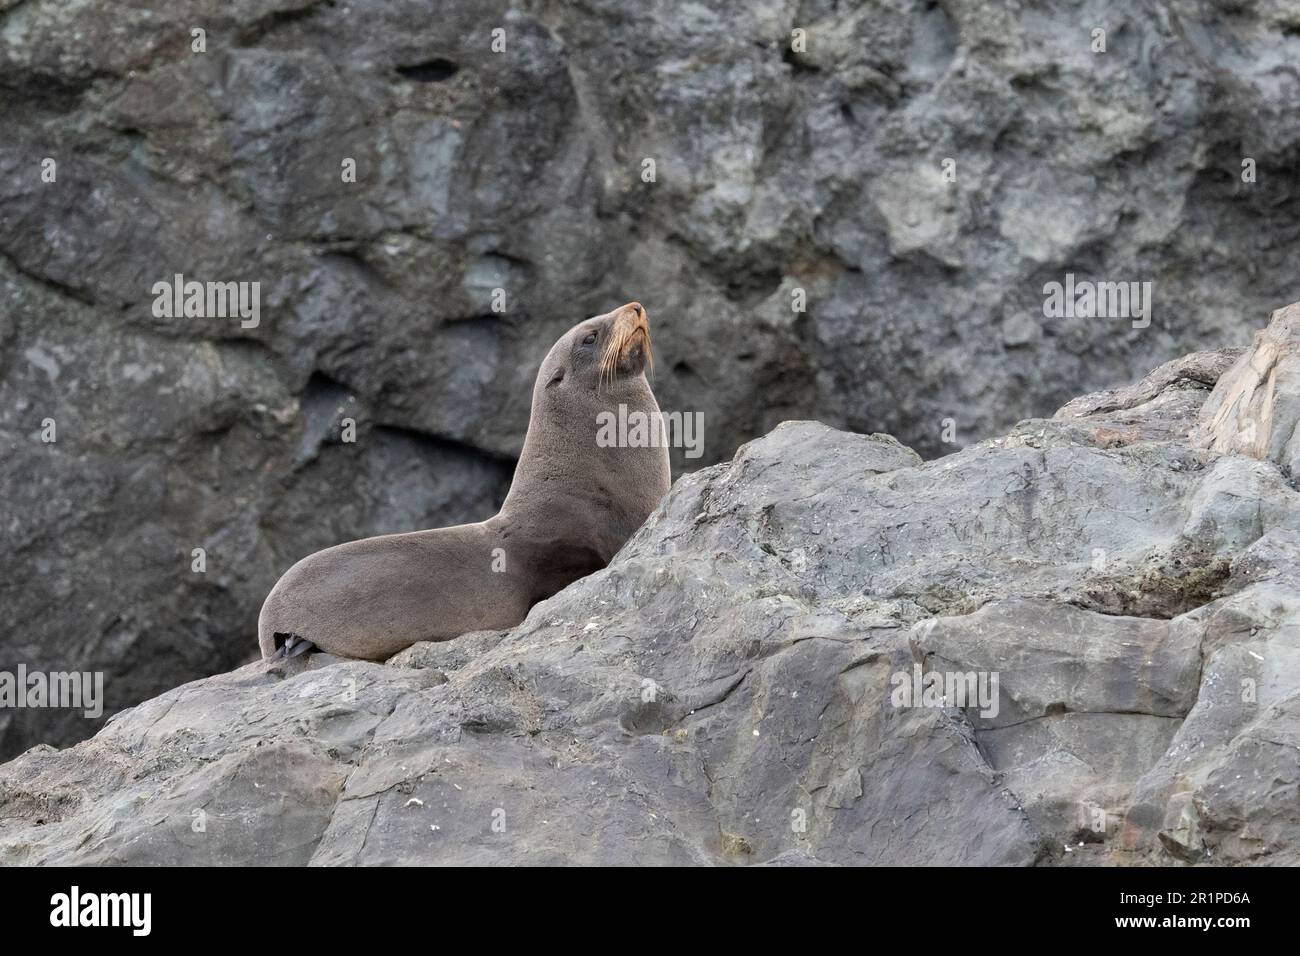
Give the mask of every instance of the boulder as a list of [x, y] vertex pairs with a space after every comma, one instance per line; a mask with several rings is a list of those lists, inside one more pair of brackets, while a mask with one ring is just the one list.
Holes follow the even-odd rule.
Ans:
[[1009, 433], [928, 463], [890, 436], [845, 433], [815, 422], [785, 422], [723, 463], [686, 475], [610, 565], [536, 606], [519, 627], [408, 648], [384, 665], [316, 655], [272, 664], [259, 662], [179, 687], [117, 715], [93, 738], [61, 751], [43, 744], [0, 767], [0, 862], [126, 864], [676, 864], [707, 865], [1300, 863], [1300, 498], [1275, 461], [1206, 448], [1189, 437], [1230, 353], [1164, 366], [1136, 388], [1073, 402], [1055, 418], [1023, 421]]
[[1236, 452], [1276, 463], [1289, 475], [1300, 473], [1300, 302], [1273, 312], [1267, 327], [1257, 334], [1253, 347], [1245, 352], [1222, 377], [1202, 410], [1198, 424], [1198, 436], [1201, 443], [1220, 452]]

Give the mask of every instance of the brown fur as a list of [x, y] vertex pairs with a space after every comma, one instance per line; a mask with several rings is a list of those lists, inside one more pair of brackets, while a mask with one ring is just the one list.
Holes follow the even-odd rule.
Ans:
[[[651, 356], [648, 323], [640, 303], [633, 303], [576, 325], [554, 345], [543, 362], [534, 386], [529, 427], [510, 490], [498, 515], [480, 523], [359, 540], [320, 551], [298, 562], [280, 579], [264, 603], [259, 620], [259, 645], [266, 658], [291, 634], [311, 642], [325, 652], [346, 657], [381, 661], [419, 640], [447, 640], [473, 630], [509, 628], [521, 622], [531, 607], [575, 580], [603, 567], [654, 509], [671, 484], [667, 448], [601, 448], [596, 445], [597, 413], [617, 410], [619, 404], [658, 416], [659, 410], [643, 371]], [[504, 553], [505, 571], [492, 571], [494, 556]], [[597, 341], [584, 346], [583, 339], [595, 330]]]

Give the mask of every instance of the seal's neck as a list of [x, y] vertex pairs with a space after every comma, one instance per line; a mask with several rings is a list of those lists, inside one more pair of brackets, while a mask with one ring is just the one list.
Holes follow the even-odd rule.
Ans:
[[657, 506], [670, 484], [669, 457], [664, 442], [629, 447], [627, 430], [613, 429], [614, 442], [610, 444], [609, 418], [646, 422], [662, 440], [662, 419], [656, 400], [642, 375], [601, 391], [585, 390], [548, 395], [542, 385], [535, 391], [529, 427], [513, 481], [498, 518], [534, 537], [579, 542], [594, 549], [606, 563]]

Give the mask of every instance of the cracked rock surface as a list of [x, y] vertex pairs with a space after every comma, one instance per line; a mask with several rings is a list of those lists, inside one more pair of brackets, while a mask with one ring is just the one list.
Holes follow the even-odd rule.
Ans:
[[[850, 434], [813, 422], [786, 422], [724, 462], [684, 477], [611, 565], [537, 606], [520, 627], [412, 647], [381, 666], [315, 655], [276, 665], [256, 664], [179, 687], [117, 716], [94, 738], [62, 751], [40, 745], [0, 768], [0, 863], [393, 863], [978, 864], [1300, 863], [1300, 492], [1274, 458], [1219, 451], [1189, 436], [1238, 380], [1222, 375], [1241, 355], [1197, 353], [1162, 366], [1137, 386], [1075, 400], [1058, 413], [928, 464], [890, 436]], [[911, 676], [997, 676], [996, 694], [984, 701], [895, 697]]]
[[[747, 0], [743, 2], [440, 0], [433, 16], [427, 0], [0, 0], [0, 495], [5, 503], [0, 561], [0, 664], [103, 671], [110, 712], [248, 660], [259, 604], [279, 575], [305, 554], [352, 538], [483, 519], [497, 508], [521, 444], [536, 365], [563, 328], [635, 297], [653, 316], [660, 406], [706, 416], [703, 458], [673, 457], [677, 472], [729, 460], [739, 445], [792, 418], [896, 436], [928, 458], [943, 453], [946, 418], [962, 444], [997, 434], [1074, 396], [1134, 379], [1171, 355], [1247, 342], [1258, 314], [1295, 296], [1300, 150], [1300, 24], [1292, 4], [1175, 0], [1082, 7], [1074, 0], [1015, 5], [975, 0]], [[151, 285], [179, 273], [194, 281], [261, 282], [261, 323], [153, 317]], [[1079, 280], [1154, 283], [1150, 326], [1136, 329], [1128, 317], [1043, 319], [1045, 283]], [[78, 717], [0, 711], [0, 759], [39, 743], [70, 744], [98, 726]], [[906, 587], [921, 574], [887, 527], [873, 530], [898, 559], [873, 569], [871, 587]], [[1006, 460], [1005, 483], [1034, 487], [1058, 466], [1051, 447]], [[1025, 496], [964, 530], [966, 535], [1013, 533]], [[955, 557], [953, 595], [975, 599], [991, 592]], [[951, 609], [935, 574], [919, 603]], [[357, 443], [338, 440], [343, 417], [357, 421]], [[44, 419], [58, 422], [58, 444], [40, 442]], [[193, 548], [206, 549], [207, 572], [191, 572]], [[1093, 53], [1093, 29], [1106, 30], [1106, 52]], [[193, 29], [206, 29], [206, 53], [192, 49]], [[56, 162], [57, 181], [42, 181], [43, 160]], [[1158, 492], [1134, 487], [1133, 509]]]

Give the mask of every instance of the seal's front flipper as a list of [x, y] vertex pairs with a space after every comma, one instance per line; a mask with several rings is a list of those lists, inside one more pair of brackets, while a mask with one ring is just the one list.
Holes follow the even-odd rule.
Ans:
[[269, 659], [271, 661], [285, 660], [302, 655], [316, 649], [316, 645], [310, 641], [293, 634], [274, 634], [277, 645], [277, 649]]

